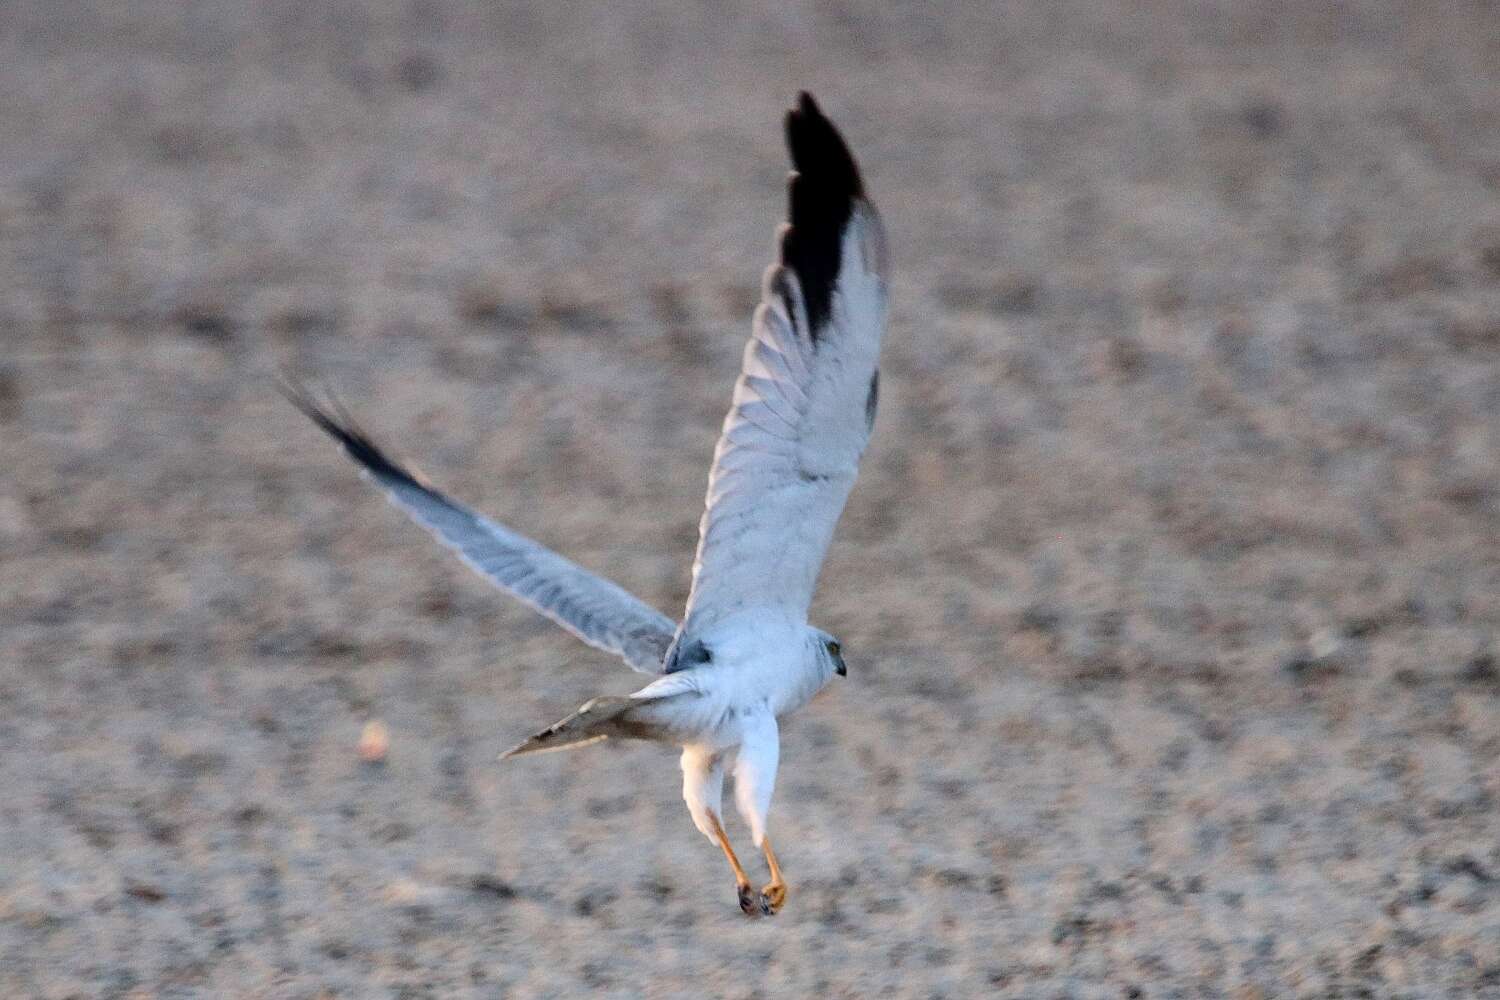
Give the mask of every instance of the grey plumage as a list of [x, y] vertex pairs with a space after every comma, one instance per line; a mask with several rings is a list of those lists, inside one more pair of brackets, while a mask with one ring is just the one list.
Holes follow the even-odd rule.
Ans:
[[677, 623], [611, 582], [588, 571], [529, 538], [488, 519], [421, 481], [416, 475], [387, 456], [336, 403], [321, 405], [303, 386], [286, 379], [281, 390], [294, 405], [343, 446], [367, 476], [386, 493], [388, 498], [480, 573], [587, 644], [620, 656], [629, 666], [644, 673], [659, 674]]

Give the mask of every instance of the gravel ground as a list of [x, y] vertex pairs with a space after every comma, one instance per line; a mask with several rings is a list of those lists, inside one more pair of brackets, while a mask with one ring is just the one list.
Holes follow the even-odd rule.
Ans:
[[[1020, 3], [897, 10], [851, 3], [689, 12], [636, 0], [583, 10], [484, 4], [16, 0], [0, 17], [0, 996], [307, 997], [1500, 997], [1500, 12], [1493, 3]], [[783, 915], [746, 921], [720, 858], [685, 816], [673, 753], [649, 746], [494, 763], [496, 753], [591, 695], [630, 691], [634, 677], [486, 588], [388, 508], [271, 388], [278, 365], [327, 378], [370, 428], [445, 488], [672, 610], [682, 605], [708, 461], [784, 200], [779, 115], [799, 87], [811, 88], [850, 138], [888, 223], [896, 272], [876, 437], [825, 571], [814, 620], [844, 639], [851, 673], [788, 725], [773, 827], [793, 888]], [[361, 762], [355, 744], [371, 718], [391, 732], [385, 763]]]

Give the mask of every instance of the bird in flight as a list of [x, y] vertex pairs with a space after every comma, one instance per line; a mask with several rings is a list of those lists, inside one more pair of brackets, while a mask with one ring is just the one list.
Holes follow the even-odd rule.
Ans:
[[[884, 229], [846, 143], [809, 94], [803, 92], [784, 122], [793, 169], [788, 179], [789, 220], [778, 229], [779, 259], [767, 269], [731, 404], [713, 458], [687, 605], [680, 625], [621, 588], [448, 497], [387, 456], [332, 398], [326, 405], [291, 381], [282, 386], [289, 399], [348, 453], [389, 499], [486, 578], [590, 645], [617, 654], [632, 668], [657, 678], [628, 697], [599, 697], [505, 753], [505, 757], [580, 747], [609, 740], [642, 739], [680, 746], [684, 798], [696, 828], [723, 850], [735, 877], [740, 907], [748, 914], [775, 914], [786, 900], [788, 889], [766, 828], [779, 759], [778, 718], [802, 706], [846, 667], [839, 640], [807, 623], [816, 580], [872, 429], [878, 401], [878, 357], [887, 314], [888, 261]], [[769, 868], [770, 882], [755, 892], [723, 828], [720, 805], [726, 772], [733, 776], [735, 802]]]

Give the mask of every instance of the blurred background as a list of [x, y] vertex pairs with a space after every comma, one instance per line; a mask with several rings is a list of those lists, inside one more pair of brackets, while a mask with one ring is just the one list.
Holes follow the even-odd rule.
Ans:
[[[1500, 996], [1500, 42], [1494, 3], [1152, 3], [600, 5], [17, 0], [0, 7], [0, 986], [4, 996], [546, 997], [1389, 996]], [[843, 638], [851, 673], [787, 725], [773, 828], [793, 892], [775, 921], [742, 919], [720, 854], [690, 826], [672, 751], [644, 746], [494, 763], [495, 754], [592, 695], [631, 691], [637, 678], [487, 587], [392, 510], [272, 388], [277, 366], [327, 380], [373, 433], [452, 493], [676, 613], [684, 600], [707, 468], [786, 195], [780, 116], [800, 87], [812, 90], [849, 139], [889, 227], [895, 272], [877, 432], [824, 574], [813, 620]], [[356, 746], [372, 719], [389, 733], [382, 762], [362, 761]]]

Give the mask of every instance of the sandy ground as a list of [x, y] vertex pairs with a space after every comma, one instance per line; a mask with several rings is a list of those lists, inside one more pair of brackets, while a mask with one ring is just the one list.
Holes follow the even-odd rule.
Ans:
[[[0, 996], [463, 997], [1500, 996], [1500, 75], [1500, 11], [1492, 4], [1030, 3], [892, 12], [853, 3], [692, 13], [636, 1], [580, 12], [427, 2], [32, 2], [0, 9]], [[496, 753], [593, 694], [628, 692], [636, 678], [488, 589], [389, 509], [270, 387], [278, 364], [325, 377], [385, 441], [454, 493], [673, 610], [683, 602], [706, 469], [784, 197], [779, 112], [805, 85], [850, 136], [890, 227], [896, 274], [877, 435], [825, 572], [814, 620], [844, 638], [851, 673], [788, 725], [773, 825], [794, 892], [776, 920], [743, 919], [722, 861], [681, 809], [674, 754], [651, 746], [494, 763]], [[370, 718], [390, 726], [387, 762], [361, 763], [355, 743]]]

